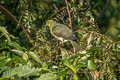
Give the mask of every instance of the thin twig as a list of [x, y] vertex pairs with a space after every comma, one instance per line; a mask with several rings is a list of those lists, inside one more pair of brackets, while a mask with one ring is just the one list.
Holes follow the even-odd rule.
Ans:
[[57, 14], [57, 13], [66, 8], [67, 7], [62, 7], [62, 8], [58, 10], [49, 17], [48, 18], [47, 20], [51, 18]]
[[72, 26], [71, 15], [68, 5], [68, 1], [66, 0], [65, 0], [66, 4], [66, 7], [69, 18], [69, 25], [71, 28], [72, 30]]
[[87, 73], [85, 72], [87, 71], [82, 71], [84, 72], [78, 72], [84, 74], [87, 78], [87, 80], [90, 80]]
[[31, 0], [30, 1], [30, 10], [32, 7], [33, 1]]
[[33, 46], [35, 45], [32, 43], [31, 40], [32, 41], [30, 36], [23, 25], [17, 20], [16, 16], [15, 16], [11, 13], [5, 8], [1, 5], [0, 6], [1, 10], [2, 9], [10, 15], [20, 26], [26, 35], [29, 41], [29, 43], [30, 41], [32, 45]]
[[85, 70], [84, 73], [87, 78], [87, 80], [90, 80], [87, 73], [86, 72]]
[[58, 9], [56, 5], [54, 3], [53, 6], [58, 12]]
[[100, 18], [98, 17], [102, 17], [101, 16], [106, 10], [110, 2], [110, 0], [107, 0], [107, 1], [101, 12], [97, 15], [96, 20], [96, 21]]

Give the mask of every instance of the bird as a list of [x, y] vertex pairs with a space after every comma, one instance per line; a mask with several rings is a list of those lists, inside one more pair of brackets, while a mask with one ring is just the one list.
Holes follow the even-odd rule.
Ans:
[[75, 51], [79, 51], [80, 50], [80, 46], [77, 42], [78, 39], [72, 31], [72, 30], [65, 25], [55, 22], [57, 21], [52, 20], [48, 20], [47, 19], [46, 24], [49, 28], [50, 32], [54, 37], [63, 42], [65, 42], [70, 41]]

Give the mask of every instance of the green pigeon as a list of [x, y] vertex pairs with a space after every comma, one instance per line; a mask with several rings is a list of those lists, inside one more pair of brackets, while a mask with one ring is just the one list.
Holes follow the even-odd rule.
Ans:
[[78, 39], [73, 33], [71, 29], [70, 29], [66, 26], [62, 24], [57, 23], [53, 20], [49, 20], [45, 22], [47, 23], [46, 24], [49, 28], [50, 29], [50, 33], [56, 38], [63, 42], [65, 42], [70, 41], [72, 45], [75, 50], [75, 51], [79, 51], [80, 49], [80, 45], [76, 42]]

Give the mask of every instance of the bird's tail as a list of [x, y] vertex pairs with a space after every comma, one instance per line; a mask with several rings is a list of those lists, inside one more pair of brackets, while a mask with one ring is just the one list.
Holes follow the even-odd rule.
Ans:
[[73, 41], [70, 41], [73, 47], [74, 49], [75, 47], [75, 51], [80, 51], [80, 46], [77, 42]]

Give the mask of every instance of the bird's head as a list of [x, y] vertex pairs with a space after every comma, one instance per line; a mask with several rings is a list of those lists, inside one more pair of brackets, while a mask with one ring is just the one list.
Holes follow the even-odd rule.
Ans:
[[56, 22], [53, 20], [48, 20], [47, 19], [46, 24], [49, 28], [53, 26]]

